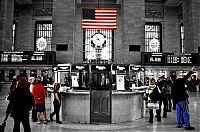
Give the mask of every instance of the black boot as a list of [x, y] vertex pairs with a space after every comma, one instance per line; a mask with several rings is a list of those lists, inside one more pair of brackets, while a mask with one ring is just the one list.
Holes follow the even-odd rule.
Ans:
[[149, 114], [150, 115], [149, 119], [149, 123], [153, 123], [153, 109], [150, 109]]
[[53, 122], [53, 113], [51, 113], [50, 116], [50, 121]]
[[156, 115], [157, 121], [160, 122], [161, 120], [161, 116], [160, 115]]

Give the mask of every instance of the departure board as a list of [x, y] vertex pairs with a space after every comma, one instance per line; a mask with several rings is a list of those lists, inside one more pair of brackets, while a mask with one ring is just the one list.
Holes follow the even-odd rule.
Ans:
[[2, 52], [1, 50], [0, 54], [1, 58], [0, 63], [3, 64], [10, 64], [14, 63], [25, 64], [41, 64], [50, 63], [54, 64], [55, 62], [56, 53], [52, 51], [39, 52], [33, 51], [28, 51], [12, 52], [6, 52], [8, 51]]

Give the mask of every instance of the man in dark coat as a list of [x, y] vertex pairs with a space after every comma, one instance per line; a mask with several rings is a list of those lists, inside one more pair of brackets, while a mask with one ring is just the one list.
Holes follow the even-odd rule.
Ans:
[[18, 82], [18, 86], [17, 87], [13, 92], [10, 97], [10, 101], [7, 108], [6, 113], [8, 116], [10, 113], [12, 118], [13, 116], [14, 120], [14, 125], [13, 132], [20, 132], [20, 122], [22, 122], [24, 129], [25, 132], [31, 132], [31, 130], [29, 120], [29, 111], [32, 109], [33, 103], [34, 100], [32, 95], [29, 90], [29, 84], [27, 78], [23, 77], [21, 77]]
[[192, 75], [194, 71], [194, 67], [192, 67], [190, 71], [187, 75], [182, 78], [178, 78], [175, 76], [172, 77], [174, 92], [174, 98], [176, 101], [176, 121], [178, 126], [176, 127], [181, 128], [182, 126], [182, 116], [184, 120], [184, 126], [186, 130], [195, 130], [195, 128], [190, 125], [190, 120], [188, 104], [189, 103], [188, 100], [189, 96], [187, 91], [185, 87], [185, 83], [188, 78]]

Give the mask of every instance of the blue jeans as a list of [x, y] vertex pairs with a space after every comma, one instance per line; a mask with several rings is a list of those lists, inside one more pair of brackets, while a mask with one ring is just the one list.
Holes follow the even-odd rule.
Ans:
[[176, 119], [177, 125], [181, 126], [182, 124], [182, 118], [184, 121], [184, 127], [189, 127], [190, 126], [190, 122], [189, 118], [190, 118], [189, 112], [188, 103], [187, 101], [180, 101], [176, 103]]

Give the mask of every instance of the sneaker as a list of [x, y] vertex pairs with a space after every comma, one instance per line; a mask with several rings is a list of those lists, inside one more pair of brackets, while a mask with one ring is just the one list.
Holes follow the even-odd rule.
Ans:
[[185, 127], [185, 130], [195, 130], [195, 128], [191, 126], [187, 127]]
[[60, 121], [56, 121], [56, 123], [61, 124], [63, 123]]
[[39, 121], [37, 121], [37, 124], [41, 124], [41, 122]]
[[44, 124], [47, 124], [47, 120], [44, 120]]

